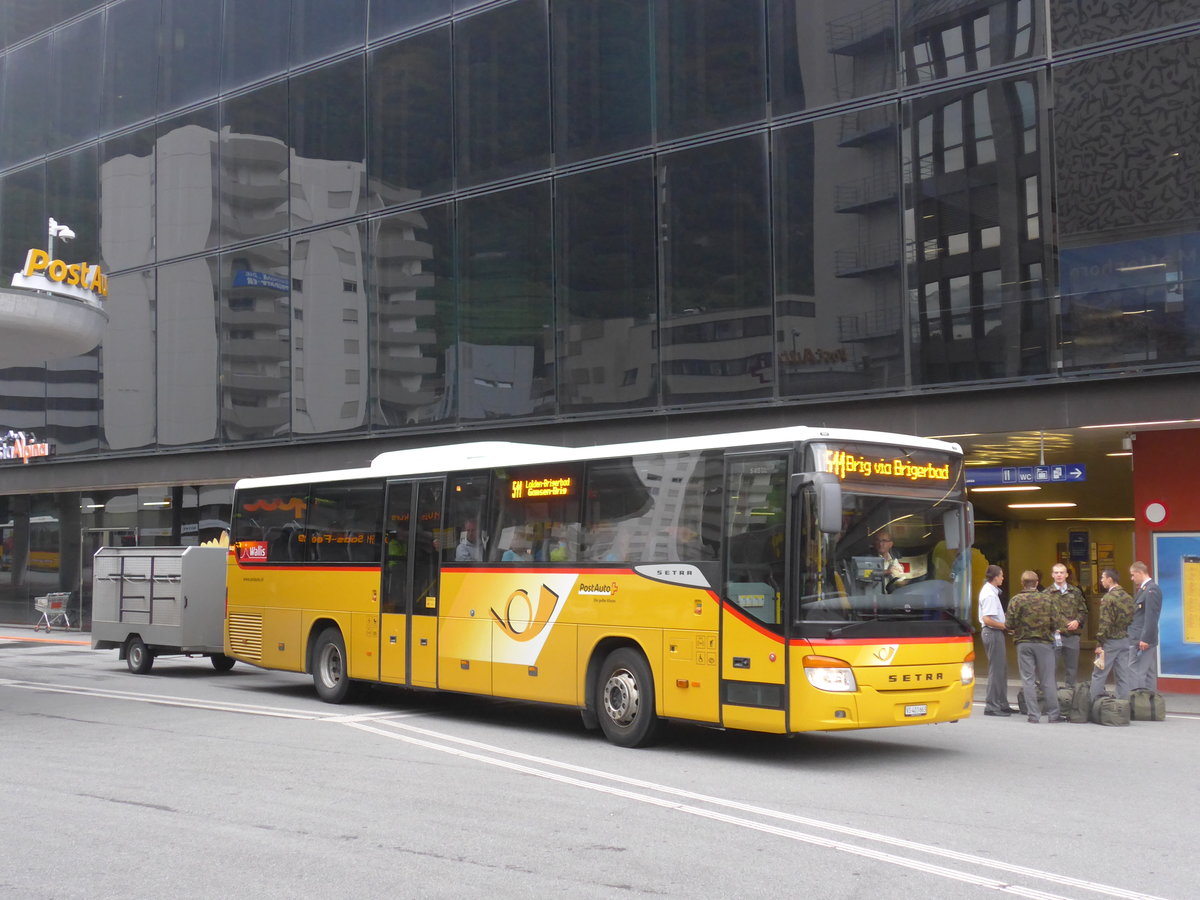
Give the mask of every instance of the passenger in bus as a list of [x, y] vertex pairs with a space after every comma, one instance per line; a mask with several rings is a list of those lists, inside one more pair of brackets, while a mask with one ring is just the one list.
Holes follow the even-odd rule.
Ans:
[[483, 557], [483, 548], [478, 532], [477, 520], [473, 518], [467, 520], [464, 524], [455, 553], [455, 560], [459, 562], [476, 561], [481, 561]]
[[515, 535], [508, 549], [505, 550], [502, 556], [502, 561], [509, 562], [529, 562], [533, 560], [533, 556], [529, 538], [525, 535]]

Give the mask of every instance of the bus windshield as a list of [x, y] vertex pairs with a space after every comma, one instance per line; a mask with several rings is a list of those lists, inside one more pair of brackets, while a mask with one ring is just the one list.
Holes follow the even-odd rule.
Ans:
[[811, 507], [804, 510], [808, 520], [805, 564], [801, 574], [801, 593], [793, 621], [799, 636], [815, 638], [866, 638], [896, 636], [959, 636], [970, 632], [969, 547], [964, 552], [959, 515], [946, 515], [962, 510], [958, 502], [847, 492], [843, 493], [843, 525], [840, 534], [822, 534], [813, 526]]

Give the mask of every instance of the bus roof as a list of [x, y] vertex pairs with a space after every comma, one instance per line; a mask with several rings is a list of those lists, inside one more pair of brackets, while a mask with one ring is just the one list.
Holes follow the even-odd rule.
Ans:
[[657, 453], [676, 453], [707, 449], [749, 449], [810, 441], [830, 440], [851, 443], [891, 444], [954, 453], [961, 453], [959, 444], [899, 434], [855, 429], [792, 426], [772, 429], [641, 441], [574, 448], [540, 444], [497, 441], [475, 442], [383, 452], [368, 467], [241, 479], [235, 484], [238, 490], [290, 484], [408, 476], [547, 462], [568, 462]]

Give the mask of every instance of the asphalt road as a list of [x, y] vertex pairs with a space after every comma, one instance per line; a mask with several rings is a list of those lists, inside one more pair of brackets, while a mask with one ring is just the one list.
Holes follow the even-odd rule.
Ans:
[[0, 896], [25, 898], [182, 897], [670, 897], [953, 898], [987, 896], [1121, 898], [1198, 896], [1191, 865], [1196, 842], [1195, 748], [1200, 740], [1200, 717], [1187, 713], [1126, 728], [1039, 724], [977, 716], [962, 723], [788, 739], [672, 726], [655, 748], [625, 751], [582, 729], [577, 713], [508, 702], [375, 688], [354, 705], [332, 707], [318, 701], [307, 678], [245, 667], [220, 675], [204, 660], [158, 659], [150, 676], [131, 676], [114, 651], [0, 639], [0, 840], [4, 849]]

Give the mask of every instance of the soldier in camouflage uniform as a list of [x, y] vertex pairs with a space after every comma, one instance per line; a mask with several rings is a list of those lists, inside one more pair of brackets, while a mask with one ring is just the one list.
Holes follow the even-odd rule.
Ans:
[[1100, 602], [1099, 623], [1097, 634], [1097, 658], [1103, 655], [1103, 666], [1094, 670], [1090, 688], [1091, 696], [1096, 698], [1103, 691], [1110, 671], [1115, 672], [1116, 696], [1120, 699], [1129, 699], [1132, 685], [1129, 650], [1132, 640], [1128, 635], [1134, 612], [1134, 599], [1118, 583], [1118, 574], [1115, 569], [1105, 568], [1101, 575], [1101, 585], [1107, 590]]
[[1061, 646], [1055, 646], [1056, 668], [1057, 661], [1061, 660], [1064, 673], [1064, 682], [1067, 687], [1073, 688], [1076, 682], [1081, 636], [1085, 632], [1088, 612], [1086, 600], [1081, 590], [1067, 581], [1068, 573], [1067, 565], [1057, 562], [1052, 568], [1052, 583], [1046, 592], [1057, 602], [1060, 614], [1066, 623], [1061, 633]]
[[1062, 630], [1066, 624], [1053, 598], [1047, 593], [1037, 591], [1038, 577], [1035, 572], [1026, 570], [1022, 575], [1021, 582], [1024, 589], [1010, 599], [1006, 619], [1006, 626], [1013, 635], [1016, 644], [1018, 665], [1022, 680], [1029, 723], [1040, 723], [1040, 707], [1037, 690], [1039, 683], [1045, 694], [1049, 722], [1067, 722], [1068, 718], [1060, 713], [1057, 697], [1053, 643], [1054, 632]]

